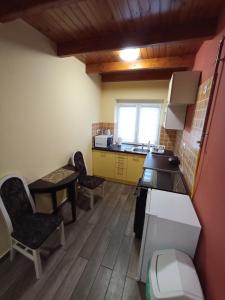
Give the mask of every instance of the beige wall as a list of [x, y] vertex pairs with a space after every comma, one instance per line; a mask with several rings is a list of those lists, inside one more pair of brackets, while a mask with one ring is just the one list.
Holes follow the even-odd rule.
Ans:
[[[86, 75], [84, 65], [74, 58], [58, 58], [55, 54], [54, 45], [41, 34], [22, 21], [17, 21], [7, 24], [0, 24], [0, 137], [1, 141], [0, 152], [0, 177], [12, 173], [23, 175], [30, 182], [65, 164], [73, 151], [80, 149], [85, 155], [89, 170], [91, 170], [91, 128], [92, 122], [99, 122], [101, 84], [98, 76], [90, 77]], [[0, 219], [0, 255], [6, 250], [7, 244], [2, 227], [2, 223]]]
[[116, 105], [116, 100], [165, 100], [167, 97], [169, 81], [165, 80], [161, 80], [159, 81], [143, 81], [125, 82], [121, 82], [103, 83], [102, 86], [101, 109], [101, 122], [114, 122], [115, 111]]

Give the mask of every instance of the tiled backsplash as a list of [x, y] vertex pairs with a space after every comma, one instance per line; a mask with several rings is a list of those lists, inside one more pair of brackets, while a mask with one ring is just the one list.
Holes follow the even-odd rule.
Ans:
[[204, 124], [205, 117], [207, 108], [212, 79], [210, 79], [202, 83], [199, 88], [196, 104], [193, 107], [192, 117], [188, 118], [185, 130], [177, 133], [177, 136], [175, 148], [175, 152], [179, 157], [181, 161], [181, 168], [190, 191], [193, 189], [195, 173], [197, 165], [199, 150], [200, 150], [198, 141], [200, 141]]
[[[173, 151], [175, 147], [177, 132], [176, 130], [172, 130], [164, 129], [162, 126], [160, 129], [160, 141], [159, 143], [166, 146], [166, 149], [171, 150]], [[102, 122], [98, 123], [93, 123], [92, 126], [92, 139], [94, 144], [94, 137], [98, 132], [98, 130], [103, 130], [110, 129], [112, 135], [116, 136], [116, 123], [111, 123]]]
[[[211, 78], [206, 81], [200, 85], [196, 102], [196, 104], [192, 106], [192, 114], [188, 116], [185, 130], [183, 131], [169, 130], [162, 127], [160, 129], [160, 144], [165, 145], [166, 149], [174, 151], [179, 157], [181, 162], [181, 168], [183, 172], [185, 178], [190, 191], [192, 191], [194, 183], [195, 172], [196, 170], [199, 151], [199, 145], [198, 141], [200, 141], [204, 124], [205, 116], [207, 108], [212, 79]], [[94, 142], [94, 137], [99, 129], [110, 129], [112, 135], [116, 136], [116, 123], [111, 123], [101, 122], [92, 124], [92, 137]]]
[[94, 136], [98, 134], [98, 130], [105, 130], [110, 129], [112, 135], [114, 136], [115, 132], [115, 123], [108, 123], [104, 122], [101, 122], [97, 123], [93, 123], [92, 126], [92, 140], [94, 145]]
[[167, 150], [171, 150], [174, 151], [175, 146], [176, 142], [177, 132], [176, 130], [166, 129], [163, 127], [161, 127], [160, 130], [160, 144], [165, 145]]

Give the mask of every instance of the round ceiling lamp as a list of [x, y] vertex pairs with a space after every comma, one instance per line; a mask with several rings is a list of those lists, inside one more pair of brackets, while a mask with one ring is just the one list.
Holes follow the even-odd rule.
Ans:
[[138, 48], [129, 48], [121, 50], [119, 54], [121, 59], [128, 62], [133, 61], [134, 61], [139, 58], [140, 53], [140, 49]]

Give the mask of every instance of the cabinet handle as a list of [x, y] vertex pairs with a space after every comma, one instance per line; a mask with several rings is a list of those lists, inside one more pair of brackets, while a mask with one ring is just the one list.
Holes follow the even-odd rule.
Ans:
[[123, 172], [117, 172], [117, 175], [123, 175]]
[[122, 162], [123, 163], [117, 163], [117, 166], [124, 166], [126, 165]]
[[133, 158], [133, 161], [141, 161], [137, 158]]

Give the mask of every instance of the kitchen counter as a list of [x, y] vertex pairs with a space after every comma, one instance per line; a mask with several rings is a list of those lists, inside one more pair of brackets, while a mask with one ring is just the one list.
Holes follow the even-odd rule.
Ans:
[[156, 154], [148, 153], [144, 163], [144, 169], [149, 169], [162, 171], [167, 172], [179, 172], [179, 166], [175, 166], [170, 163], [169, 164], [168, 158], [170, 157], [165, 154], [166, 155], [160, 155]]
[[168, 172], [150, 169], [145, 169], [142, 177], [140, 181], [139, 182], [139, 186], [143, 188], [150, 188], [167, 191], [177, 193], [184, 194], [188, 194], [189, 192], [181, 172]]
[[[113, 152], [120, 152], [133, 154], [138, 155], [143, 155], [141, 156], [148, 154], [144, 152], [143, 153], [134, 151], [132, 151], [132, 148], [138, 145], [132, 144], [122, 144], [121, 146], [115, 145], [113, 145], [107, 148], [93, 147], [92, 146], [92, 150], [108, 151]], [[173, 154], [173, 152], [169, 150], [164, 150], [166, 151], [162, 154], [156, 154], [154, 155], [161, 156], [172, 156]]]

